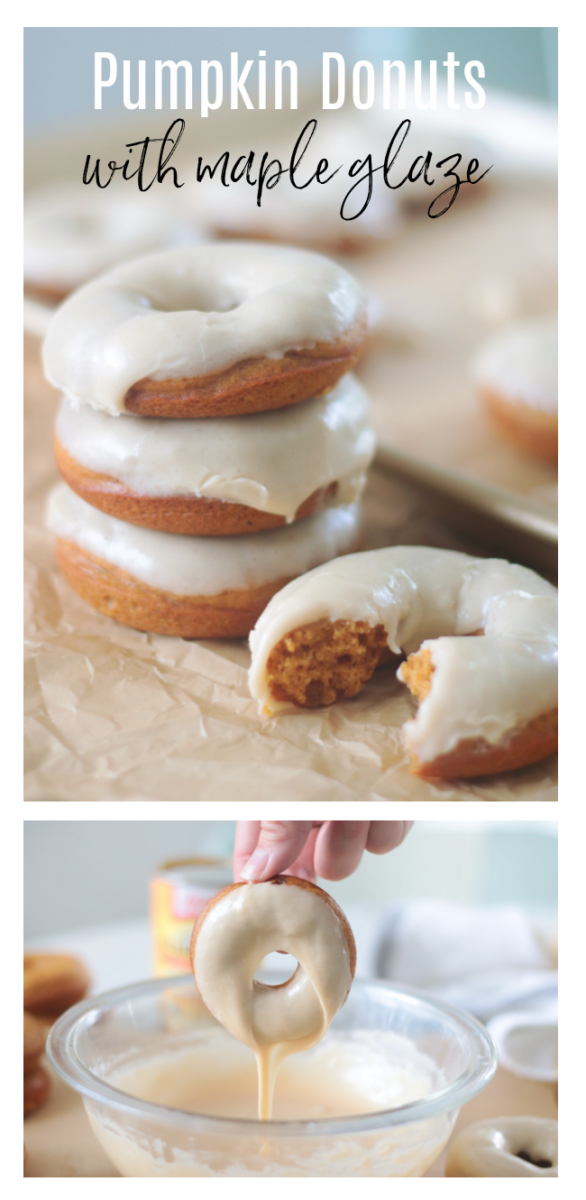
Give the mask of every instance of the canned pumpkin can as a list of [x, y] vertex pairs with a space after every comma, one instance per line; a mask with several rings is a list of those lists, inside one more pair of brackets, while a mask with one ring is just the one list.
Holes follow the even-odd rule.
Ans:
[[190, 971], [189, 944], [194, 923], [210, 899], [220, 890], [232, 882], [231, 860], [220, 858], [198, 857], [166, 862], [158, 869], [149, 886], [150, 917], [154, 974], [158, 977], [166, 977]]

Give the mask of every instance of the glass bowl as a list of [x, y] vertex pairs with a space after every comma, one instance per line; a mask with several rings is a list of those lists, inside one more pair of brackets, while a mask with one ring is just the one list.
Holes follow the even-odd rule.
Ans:
[[[46, 1048], [51, 1062], [63, 1079], [81, 1094], [93, 1130], [109, 1158], [122, 1175], [225, 1177], [270, 1176], [385, 1177], [424, 1176], [450, 1137], [459, 1109], [483, 1089], [496, 1070], [496, 1051], [488, 1032], [467, 1013], [383, 981], [355, 981], [345, 1006], [334, 1020], [328, 1037], [359, 1045], [363, 1037], [378, 1056], [387, 1039], [397, 1045], [413, 1044], [431, 1068], [426, 1096], [385, 1110], [325, 1119], [261, 1121], [206, 1115], [135, 1098], [116, 1085], [116, 1078], [169, 1054], [174, 1055], [211, 1041], [220, 1030], [201, 1002], [191, 977], [153, 980], [107, 993], [72, 1007], [53, 1025]], [[235, 1053], [240, 1045], [231, 1038]]]

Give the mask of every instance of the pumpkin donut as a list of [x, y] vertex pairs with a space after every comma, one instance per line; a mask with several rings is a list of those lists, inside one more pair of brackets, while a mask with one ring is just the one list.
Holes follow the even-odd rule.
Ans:
[[67, 955], [41, 953], [24, 955], [24, 1007], [27, 1012], [39, 1017], [54, 1019], [85, 996], [90, 982], [89, 975], [85, 967], [77, 958]]
[[46, 1037], [46, 1031], [43, 1023], [31, 1014], [25, 1011], [23, 1023], [24, 1074], [30, 1071], [37, 1066], [39, 1060], [45, 1049]]
[[130, 523], [165, 532], [203, 536], [224, 536], [247, 534], [292, 523], [330, 505], [353, 503], [360, 495], [374, 450], [375, 436], [369, 424], [368, 400], [358, 381], [349, 374], [326, 395], [269, 413], [202, 421], [170, 421], [155, 418], [115, 417], [86, 406], [77, 409], [64, 399], [57, 420], [55, 443], [56, 460], [64, 480], [79, 496], [102, 511]]
[[[356, 183], [356, 178], [341, 169], [326, 185], [301, 188], [292, 184], [288, 177], [281, 178], [276, 186], [266, 193], [260, 208], [252, 189], [232, 186], [218, 189], [212, 182], [203, 186], [195, 181], [194, 210], [200, 223], [216, 237], [253, 239], [298, 246], [326, 254], [355, 255], [376, 251], [396, 239], [401, 230], [396, 196], [381, 181], [373, 191], [366, 210], [355, 216], [363, 205], [368, 184], [367, 180], [346, 200], [347, 195]], [[347, 121], [341, 128], [333, 121], [328, 131], [322, 127], [323, 143], [330, 162], [351, 162], [364, 156], [364, 132], [358, 121], [353, 125]], [[345, 220], [339, 213], [344, 203]]]
[[524, 451], [556, 464], [558, 455], [558, 343], [557, 320], [554, 316], [536, 319], [515, 325], [496, 336], [480, 351], [474, 363], [473, 372], [490, 417], [503, 436]]
[[[205, 1005], [229, 1032], [255, 1052], [258, 1071], [258, 1115], [263, 1121], [270, 1117], [277, 1068], [284, 1058], [313, 1046], [321, 1039], [349, 994], [355, 969], [355, 946], [352, 931], [339, 905], [320, 887], [290, 875], [277, 875], [266, 883], [233, 883], [213, 897], [198, 918], [191, 939], [191, 963], [198, 990]], [[291, 979], [275, 986], [256, 982], [255, 973], [270, 950], [283, 950], [299, 961]]]
[[54, 305], [59, 303], [76, 288], [120, 262], [141, 254], [199, 239], [202, 235], [186, 218], [186, 207], [180, 202], [172, 203], [152, 194], [128, 194], [123, 190], [100, 191], [80, 183], [50, 184], [26, 194], [24, 208], [24, 276], [25, 294]]
[[286, 528], [239, 537], [191, 537], [143, 529], [102, 513], [75, 495], [65, 484], [58, 485], [50, 495], [46, 523], [57, 536], [56, 558], [71, 587], [98, 611], [136, 629], [187, 638], [246, 637], [273, 594], [288, 580], [315, 564], [354, 548], [359, 538], [360, 514], [358, 505], [329, 508]]
[[[356, 949], [353, 935], [344, 913], [330, 896], [315, 884], [284, 874], [262, 883], [234, 883], [213, 897], [198, 918], [191, 937], [190, 955], [197, 988], [206, 1006], [227, 1030], [258, 1054], [262, 1111], [263, 1063], [272, 1062], [273, 1068], [288, 1055], [313, 1046], [321, 1039], [348, 996], [356, 966]], [[264, 957], [272, 951], [288, 952], [299, 961], [291, 980], [275, 986], [257, 982], [254, 976]], [[265, 1081], [270, 1092], [273, 1086]]]
[[402, 728], [414, 772], [425, 777], [474, 777], [512, 769], [544, 759], [557, 749], [557, 592], [553, 586], [528, 569], [497, 559], [478, 559], [458, 552], [420, 547], [394, 547], [350, 556], [330, 562], [293, 581], [272, 599], [250, 636], [252, 659], [249, 675], [250, 691], [268, 713], [291, 706], [315, 707], [357, 694], [376, 669], [392, 655], [409, 655], [396, 674], [421, 702], [416, 716]]
[[545, 1178], [558, 1176], [558, 1122], [551, 1119], [519, 1116], [495, 1118], [474, 1123], [465, 1129], [454, 1139], [448, 1151], [445, 1172], [446, 1177], [512, 1177]]
[[50, 1093], [52, 1085], [50, 1077], [44, 1068], [38, 1066], [25, 1074], [23, 1084], [23, 1100], [24, 1116], [30, 1115], [45, 1103]]
[[367, 332], [366, 303], [360, 287], [346, 271], [324, 257], [291, 248], [248, 243], [210, 243], [156, 253], [114, 269], [74, 293], [54, 314], [42, 352], [47, 379], [77, 403], [85, 403], [115, 415], [124, 412], [153, 417], [178, 418], [218, 417], [265, 411], [297, 403], [330, 389], [357, 362]]

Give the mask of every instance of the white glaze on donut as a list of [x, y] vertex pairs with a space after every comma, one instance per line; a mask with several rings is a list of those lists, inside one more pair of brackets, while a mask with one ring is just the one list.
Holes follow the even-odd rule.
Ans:
[[[323, 1036], [348, 995], [352, 978], [348, 943], [341, 922], [329, 904], [311, 889], [272, 881], [235, 888], [211, 906], [198, 931], [192, 965], [199, 991], [207, 1007], [228, 1031], [251, 1048], [257, 1056], [260, 1084], [259, 1117], [269, 1117], [275, 1071], [284, 1058], [315, 1045]], [[277, 949], [294, 955], [299, 964], [291, 981], [275, 988], [257, 983], [253, 978], [264, 957]]]
[[476, 356], [473, 365], [473, 374], [479, 386], [514, 404], [526, 405], [555, 415], [558, 410], [558, 340], [557, 317], [544, 317], [512, 326], [489, 341]]
[[356, 542], [360, 525], [359, 507], [355, 505], [329, 508], [291, 526], [241, 537], [196, 537], [151, 531], [113, 518], [86, 503], [64, 484], [58, 484], [49, 496], [46, 521], [53, 533], [151, 586], [178, 595], [216, 595], [227, 589], [252, 587], [303, 572], [316, 564], [341, 553]]
[[243, 361], [256, 358], [281, 358], [290, 350], [298, 350], [342, 338], [364, 314], [365, 302], [361, 288], [347, 272], [326, 258], [290, 248], [242, 243], [211, 243], [153, 254], [112, 270], [73, 294], [58, 310], [51, 323], [44, 346], [43, 357], [47, 379], [71, 398], [115, 414], [123, 411], [125, 394], [132, 385], [147, 377], [161, 380], [212, 375]]
[[[462, 1131], [449, 1148], [446, 1166], [446, 1175], [452, 1177], [516, 1177], [545, 1178], [558, 1176], [558, 1122], [551, 1119], [521, 1116], [496, 1118], [477, 1122]], [[520, 1153], [528, 1155], [532, 1162], [519, 1157]], [[549, 1166], [537, 1166], [538, 1161], [549, 1162]]]
[[201, 236], [193, 225], [185, 220], [184, 201], [174, 196], [166, 200], [157, 195], [97, 190], [80, 183], [49, 185], [25, 197], [24, 220], [24, 282], [67, 292], [122, 261], [161, 248], [199, 240]]
[[353, 504], [362, 490], [366, 471], [374, 453], [375, 435], [369, 424], [367, 394], [352, 375], [345, 376], [327, 395], [269, 413], [200, 421], [139, 418], [124, 414], [117, 418], [85, 406], [79, 409], [64, 399], [55, 427], [59, 441], [70, 456], [87, 469], [111, 476], [141, 496], [197, 496], [242, 504], [292, 520], [299, 506], [315, 491], [338, 480], [337, 503]]
[[[500, 743], [515, 726], [557, 706], [557, 590], [529, 569], [495, 559], [477, 559], [458, 552], [421, 547], [395, 547], [348, 556], [328, 563], [291, 582], [271, 599], [250, 636], [252, 658], [249, 679], [251, 693], [266, 708], [273, 711], [288, 707], [271, 697], [266, 662], [277, 643], [295, 628], [320, 619], [364, 621], [373, 627], [382, 623], [392, 652], [410, 654], [421, 646], [430, 650], [434, 670], [433, 685], [413, 719], [402, 728], [406, 745], [424, 763], [452, 750], [464, 738], [482, 738], [493, 744]], [[483, 630], [484, 637], [461, 636]]]

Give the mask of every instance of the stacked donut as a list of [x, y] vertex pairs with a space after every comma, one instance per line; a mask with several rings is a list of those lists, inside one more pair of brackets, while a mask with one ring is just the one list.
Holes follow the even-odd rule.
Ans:
[[45, 1069], [40, 1064], [40, 1060], [45, 1050], [46, 1030], [42, 1022], [32, 1015], [25, 1011], [23, 1021], [24, 1074], [23, 1087], [23, 1109], [25, 1117], [35, 1111], [44, 1103], [48, 1096], [51, 1088], [51, 1080]]
[[23, 1094], [24, 1116], [31, 1114], [44, 1104], [51, 1091], [51, 1078], [40, 1061], [45, 1049], [47, 1027], [70, 1006], [84, 998], [89, 985], [89, 977], [86, 969], [79, 960], [69, 955], [51, 954], [24, 955], [23, 974], [23, 1000], [24, 1012], [23, 1031], [24, 1053], [24, 1083]]
[[64, 393], [56, 428], [56, 457], [63, 479], [49, 500], [48, 525], [57, 536], [57, 558], [71, 586], [99, 611], [140, 630], [186, 637], [247, 636], [269, 600], [287, 581], [355, 547], [359, 532], [359, 498], [374, 448], [366, 395], [349, 372], [359, 356], [366, 333], [365, 300], [349, 273], [321, 256], [280, 246], [214, 242], [164, 251], [119, 266], [76, 291], [55, 313], [43, 348], [46, 377]]

